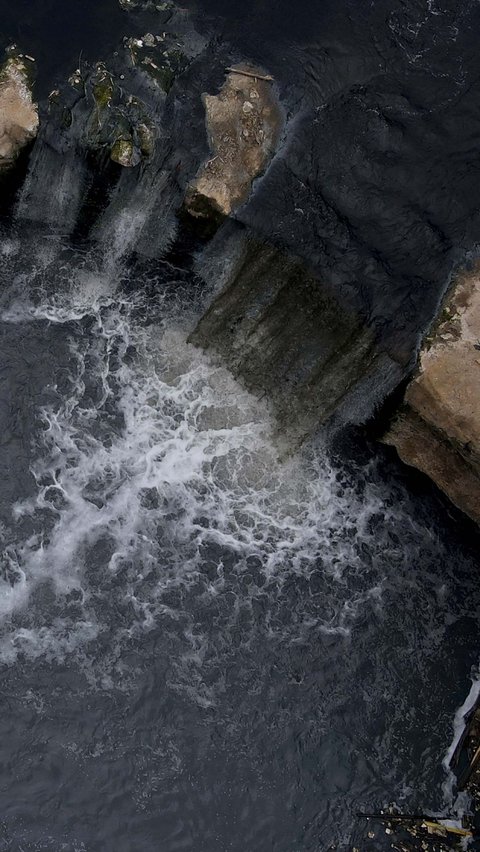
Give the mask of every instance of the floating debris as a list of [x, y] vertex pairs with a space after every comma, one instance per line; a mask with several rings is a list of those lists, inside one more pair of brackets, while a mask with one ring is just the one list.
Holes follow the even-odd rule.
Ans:
[[[360, 813], [356, 816], [367, 821], [367, 838], [371, 840], [378, 836], [379, 832], [372, 831], [371, 822], [384, 823], [384, 832], [389, 838], [390, 848], [399, 852], [413, 852], [413, 850], [429, 850], [429, 852], [450, 852], [457, 849], [463, 849], [465, 842], [474, 840], [476, 836], [470, 825], [460, 824], [458, 819], [449, 817], [420, 814], [405, 814], [397, 813], [392, 808], [378, 813]], [[385, 849], [384, 840], [382, 845], [378, 846], [379, 851]], [[372, 850], [377, 847], [371, 846]]]

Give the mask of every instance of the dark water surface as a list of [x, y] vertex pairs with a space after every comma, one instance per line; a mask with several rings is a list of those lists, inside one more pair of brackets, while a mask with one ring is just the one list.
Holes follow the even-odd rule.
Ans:
[[331, 459], [319, 443], [282, 462], [272, 442], [267, 410], [185, 341], [194, 311], [189, 281], [173, 280], [160, 265], [155, 277], [137, 274], [133, 294], [129, 274], [107, 268], [93, 252], [73, 251], [53, 240], [11, 234], [2, 241], [3, 281], [1, 320], [2, 476], [0, 503], [3, 545], [0, 658], [2, 662], [2, 849], [172, 850], [317, 850], [347, 843], [358, 807], [374, 808], [393, 800], [406, 808], [445, 807], [441, 761], [451, 739], [453, 713], [468, 691], [470, 666], [477, 664], [479, 587], [471, 533], [426, 487], [410, 497], [397, 467], [366, 451], [347, 465]]
[[[390, 455], [359, 442], [355, 453], [328, 453], [319, 438], [287, 458], [275, 446], [267, 406], [249, 396], [231, 376], [186, 342], [205, 297], [190, 276], [161, 263], [131, 265], [88, 244], [72, 246], [56, 233], [10, 223], [0, 235], [0, 375], [0, 525], [1, 790], [0, 849], [104, 852], [224, 852], [299, 852], [350, 848], [356, 812], [395, 802], [406, 810], [452, 808], [441, 763], [453, 736], [453, 715], [466, 696], [479, 656], [478, 535], [422, 480], [412, 479]], [[417, 332], [418, 305], [435, 304], [457, 249], [474, 249], [479, 166], [473, 94], [476, 3], [437, 10], [435, 3], [371, 4], [360, 13], [353, 4], [242, 4], [230, 9], [214, 1], [192, 10], [206, 29], [214, 27], [250, 56], [262, 50], [291, 97], [322, 111], [331, 96], [339, 100], [318, 130], [317, 145], [332, 176], [329, 189], [365, 206], [344, 225], [365, 261], [363, 297], [383, 316], [398, 274], [403, 301], [397, 328], [400, 345]], [[142, 22], [121, 15], [114, 3], [1, 4], [1, 30], [45, 62], [40, 84], [46, 90], [83, 49], [92, 57]], [[335, 228], [312, 237], [305, 217], [305, 238], [332, 269], [345, 248]], [[360, 143], [359, 128], [369, 110], [375, 130]], [[373, 90], [365, 81], [388, 63], [388, 73]], [[321, 168], [304, 189], [313, 205], [313, 185], [323, 181]], [[370, 99], [383, 92], [383, 115]], [[433, 85], [439, 98], [428, 112]], [[451, 116], [464, 115], [460, 129]]]

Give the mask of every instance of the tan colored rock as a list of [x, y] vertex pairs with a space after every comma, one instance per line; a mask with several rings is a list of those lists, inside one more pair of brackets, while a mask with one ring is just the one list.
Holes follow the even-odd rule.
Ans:
[[265, 71], [243, 64], [230, 71], [219, 95], [203, 95], [206, 114], [206, 123], [212, 156], [201, 168], [186, 192], [185, 207], [192, 217], [220, 222], [246, 201], [250, 193], [253, 180], [264, 172], [278, 143], [282, 121], [282, 114], [274, 92], [271, 79], [265, 79]]
[[12, 55], [7, 60], [0, 72], [0, 172], [4, 171], [12, 165], [23, 147], [36, 136], [39, 124], [38, 111], [37, 105], [33, 101], [27, 64], [22, 56]]
[[418, 373], [407, 389], [404, 404], [385, 439], [387, 443], [395, 445], [402, 459], [429, 475], [457, 506], [473, 519], [480, 522], [480, 264], [471, 272], [465, 272], [458, 276], [436, 326], [425, 342], [421, 353]]

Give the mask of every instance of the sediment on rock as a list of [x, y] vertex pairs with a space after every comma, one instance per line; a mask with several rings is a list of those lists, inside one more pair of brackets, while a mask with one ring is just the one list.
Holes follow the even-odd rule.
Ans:
[[393, 444], [405, 462], [423, 471], [446, 493], [453, 503], [480, 524], [480, 264], [473, 271], [461, 273], [456, 279], [435, 327], [427, 338], [421, 351], [418, 372], [407, 389], [403, 406], [384, 439], [386, 443]]
[[35, 138], [39, 127], [38, 108], [32, 97], [33, 60], [11, 49], [6, 61], [0, 70], [0, 174], [6, 171], [14, 164], [23, 148]]
[[201, 168], [187, 190], [183, 208], [191, 218], [211, 227], [212, 232], [228, 216], [247, 200], [250, 193], [253, 180], [264, 172], [277, 146], [282, 124], [282, 114], [270, 80], [263, 70], [249, 65], [240, 65], [229, 71], [219, 95], [204, 94], [203, 98], [211, 156]]

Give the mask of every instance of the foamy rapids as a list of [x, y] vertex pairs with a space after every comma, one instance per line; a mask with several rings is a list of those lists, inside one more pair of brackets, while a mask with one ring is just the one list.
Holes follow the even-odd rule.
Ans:
[[[186, 341], [199, 309], [186, 284], [170, 280], [166, 265], [156, 274], [139, 274], [132, 287], [131, 273], [88, 252], [65, 251], [55, 239], [36, 245], [28, 258], [14, 238], [2, 242], [3, 265], [11, 284], [2, 294], [1, 321], [45, 332], [61, 328], [63, 381], [53, 403], [38, 405], [31, 467], [33, 490], [13, 505], [10, 523], [0, 530], [4, 545], [0, 578], [0, 662], [9, 667], [17, 661], [75, 662], [94, 688], [127, 690], [135, 677], [145, 637], [162, 636], [162, 653], [170, 653], [168, 686], [205, 708], [213, 706], [224, 688], [222, 669], [242, 645], [250, 654], [259, 642], [305, 643], [319, 634], [349, 646], [358, 618], [382, 613], [385, 589], [413, 589], [412, 561], [439, 547], [431, 530], [414, 516], [406, 494], [400, 485], [388, 486], [375, 471], [375, 462], [347, 469], [333, 462], [319, 440], [292, 454], [277, 446], [267, 405], [248, 394], [228, 372]], [[442, 642], [443, 630], [432, 622], [429, 643]], [[444, 797], [453, 806], [453, 789], [450, 781]]]
[[[226, 592], [233, 579], [248, 571], [251, 582], [245, 595], [250, 601], [270, 580], [278, 590], [289, 576], [308, 576], [321, 562], [328, 594], [324, 610], [319, 615], [324, 630], [347, 634], [358, 607], [368, 598], [380, 599], [382, 578], [374, 573], [360, 591], [350, 595], [343, 576], [345, 566], [362, 568], [358, 554], [371, 517], [382, 508], [382, 496], [374, 486], [360, 494], [319, 448], [281, 461], [272, 440], [268, 409], [243, 390], [228, 372], [186, 342], [193, 318], [174, 300], [166, 300], [159, 289], [153, 308], [141, 291], [127, 296], [110, 274], [62, 262], [48, 248], [37, 259], [31, 298], [23, 276], [1, 316], [3, 322], [57, 324], [64, 326], [70, 352], [68, 388], [59, 406], [40, 409], [36, 459], [32, 467], [37, 491], [13, 505], [12, 524], [29, 515], [36, 532], [6, 552], [7, 567], [0, 592], [0, 611], [4, 628], [1, 657], [12, 662], [17, 654], [62, 656], [96, 640], [105, 627], [98, 615], [99, 601], [128, 603], [128, 620], [123, 619], [116, 637], [150, 629], [168, 606], [164, 600], [167, 591], [200, 584], [203, 593], [213, 598]], [[27, 614], [41, 589], [47, 588], [76, 611], [72, 620], [66, 605], [57, 607], [54, 621], [36, 626], [11, 626], [12, 615]], [[16, 253], [10, 241], [2, 251], [9, 259]]]

